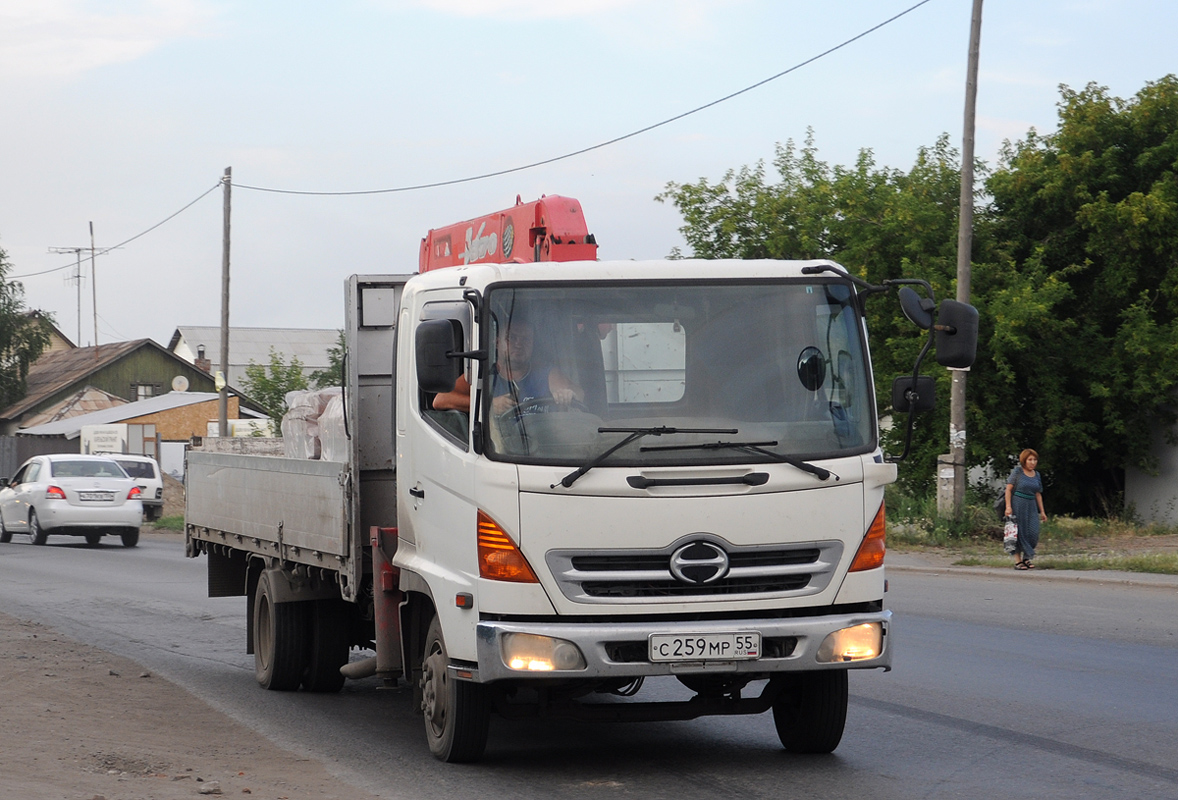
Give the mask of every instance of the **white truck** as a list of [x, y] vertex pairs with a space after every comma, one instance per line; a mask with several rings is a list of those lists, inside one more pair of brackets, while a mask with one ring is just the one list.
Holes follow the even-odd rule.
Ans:
[[[848, 670], [890, 668], [893, 617], [884, 606], [884, 489], [897, 475], [881, 448], [862, 304], [877, 290], [830, 261], [656, 261], [478, 264], [405, 275], [355, 275], [346, 282], [345, 412], [349, 457], [341, 462], [191, 451], [187, 463], [186, 555], [207, 555], [210, 596], [246, 596], [248, 643], [262, 688], [336, 692], [345, 679], [374, 676], [415, 686], [431, 751], [444, 761], [474, 761], [484, 752], [490, 716], [562, 715], [593, 720], [691, 719], [703, 715], [772, 712], [783, 747], [799, 752], [830, 752], [845, 729]], [[968, 368], [977, 344], [977, 311], [948, 299], [937, 308], [927, 283], [901, 279], [901, 302], [909, 319], [930, 332], [921, 359], [935, 342], [938, 362]], [[911, 375], [896, 378], [891, 405], [899, 412], [931, 408], [933, 379], [919, 375], [919, 360]], [[666, 702], [631, 701], [646, 678], [674, 677], [686, 688]]]

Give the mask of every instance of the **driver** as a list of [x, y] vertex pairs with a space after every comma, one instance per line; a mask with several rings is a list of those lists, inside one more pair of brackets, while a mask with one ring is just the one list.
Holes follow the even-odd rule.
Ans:
[[[567, 407], [574, 402], [584, 402], [584, 392], [557, 368], [537, 363], [532, 360], [535, 337], [534, 329], [531, 323], [517, 317], [505, 327], [500, 329], [497, 339], [497, 360], [492, 376], [492, 412], [501, 414], [515, 407], [537, 400], [549, 400], [558, 405]], [[453, 390], [435, 395], [432, 405], [437, 410], [455, 409], [469, 412], [471, 405], [471, 387], [464, 375], [460, 375]]]

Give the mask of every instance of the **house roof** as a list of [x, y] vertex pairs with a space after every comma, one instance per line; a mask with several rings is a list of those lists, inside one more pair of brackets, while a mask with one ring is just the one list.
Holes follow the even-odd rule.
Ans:
[[[159, 413], [189, 405], [218, 400], [219, 396], [216, 392], [173, 392], [130, 403], [59, 420], [19, 431], [19, 435], [44, 436], [63, 436], [68, 439], [77, 438], [83, 426], [119, 423], [128, 419]], [[243, 407], [238, 413], [252, 417], [264, 417]]]
[[[337, 329], [306, 329], [229, 327], [230, 366], [244, 366], [252, 362], [264, 366], [269, 364], [271, 347], [288, 360], [295, 356], [306, 369], [324, 369], [329, 366], [328, 349], [336, 346], [339, 334]], [[205, 356], [216, 364], [219, 360], [221, 331], [219, 327], [207, 326], [179, 326], [175, 330], [168, 346], [168, 351], [175, 351], [182, 339], [194, 355], [199, 344], [205, 346]]]
[[59, 403], [24, 421], [27, 428], [129, 403], [129, 401], [93, 386], [87, 385], [78, 392]]
[[44, 354], [31, 365], [26, 381], [26, 396], [0, 412], [0, 419], [15, 419], [53, 395], [84, 379], [98, 369], [114, 362], [143, 346], [160, 347], [148, 338], [130, 341], [56, 351]]

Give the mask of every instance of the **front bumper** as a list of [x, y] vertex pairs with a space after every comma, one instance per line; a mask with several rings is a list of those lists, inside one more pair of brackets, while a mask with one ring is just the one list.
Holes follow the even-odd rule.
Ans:
[[[735, 673], [756, 674], [823, 669], [891, 669], [891, 611], [790, 618], [660, 622], [576, 623], [479, 621], [476, 628], [478, 669], [452, 664], [451, 671], [456, 678], [484, 683], [507, 679], [589, 679], [632, 678], [663, 675]], [[647, 656], [647, 643], [651, 634], [698, 634], [760, 631], [764, 655], [759, 659], [727, 661], [651, 662]], [[502, 658], [502, 637], [509, 633], [524, 633], [561, 639], [574, 643], [587, 661], [585, 669], [536, 672], [515, 670], [508, 667]], [[874, 622], [882, 623], [884, 645], [878, 657], [846, 663], [821, 663], [816, 660], [817, 650], [828, 635], [841, 629]]]

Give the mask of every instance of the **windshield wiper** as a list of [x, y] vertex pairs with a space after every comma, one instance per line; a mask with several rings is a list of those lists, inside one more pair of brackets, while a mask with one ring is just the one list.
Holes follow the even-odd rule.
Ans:
[[[661, 426], [657, 427], [635, 428], [623, 427], [619, 428], [603, 427], [598, 428], [598, 433], [625, 433], [629, 435], [588, 462], [560, 480], [559, 485], [569, 488], [582, 476], [592, 469], [605, 461], [610, 455], [637, 440], [646, 436], [654, 436], [684, 434], [725, 434], [734, 435], [738, 433], [738, 429], [688, 428], [680, 428]], [[552, 484], [549, 488], [555, 488], [557, 484]]]
[[752, 442], [732, 442], [719, 441], [715, 442], [678, 445], [652, 446], [640, 448], [640, 452], [703, 449], [731, 449], [746, 450], [760, 454], [780, 463], [785, 463], [807, 472], [813, 474], [823, 481], [828, 480], [833, 474], [836, 480], [842, 479], [830, 471], [791, 456], [780, 454], [764, 448], [776, 446], [778, 441]]

